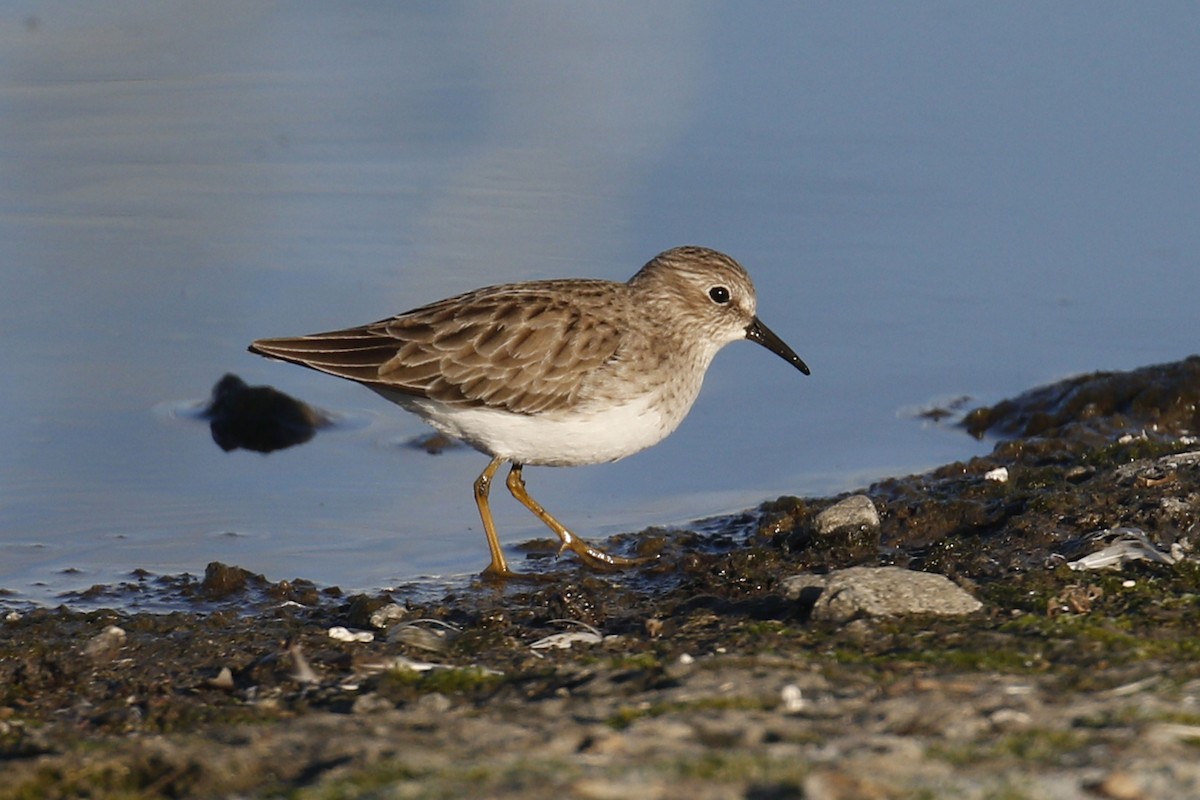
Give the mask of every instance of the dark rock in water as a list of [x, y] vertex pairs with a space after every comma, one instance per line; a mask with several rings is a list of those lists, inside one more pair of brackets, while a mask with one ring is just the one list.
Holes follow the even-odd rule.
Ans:
[[1059, 436], [1070, 426], [1094, 427], [1105, 433], [1146, 429], [1169, 435], [1182, 435], [1200, 431], [1200, 356], [1194, 355], [1182, 361], [1146, 367], [1126, 372], [1099, 372], [1068, 379], [1051, 385], [1031, 390], [1013, 399], [970, 412], [962, 422], [967, 431], [979, 439], [987, 432], [1008, 437]]
[[234, 566], [229, 566], [219, 562], [211, 562], [206, 569], [205, 576], [200, 588], [202, 596], [211, 600], [221, 599], [244, 592], [252, 581], [259, 583], [265, 583], [265, 578], [257, 576], [242, 568]]
[[249, 386], [236, 375], [226, 374], [214, 387], [211, 401], [204, 414], [210, 421], [210, 428], [214, 440], [225, 452], [240, 448], [266, 453], [304, 443], [313, 437], [317, 429], [330, 424], [327, 417], [303, 402], [268, 386]]
[[341, 590], [333, 586], [319, 592], [313, 583], [304, 579], [284, 580], [272, 583], [262, 573], [255, 573], [241, 567], [214, 561], [207, 565], [203, 580], [188, 589], [188, 594], [205, 601], [219, 601], [239, 599], [249, 605], [267, 597], [276, 602], [292, 602], [306, 606], [318, 605], [322, 594], [329, 597], [340, 596]]

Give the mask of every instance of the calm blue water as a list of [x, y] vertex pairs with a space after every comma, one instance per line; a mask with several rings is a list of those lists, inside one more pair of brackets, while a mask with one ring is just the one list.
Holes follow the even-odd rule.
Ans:
[[[1200, 255], [1200, 8], [1192, 4], [778, 3], [629, 3], [130, 3], [7, 3], [0, 33], [0, 587], [39, 602], [131, 571], [200, 572], [210, 560], [361, 590], [420, 576], [474, 573], [487, 559], [469, 487], [487, 459], [466, 449], [434, 457], [401, 445], [424, 426], [360, 387], [246, 354], [251, 339], [355, 325], [483, 284], [563, 275], [625, 279], [655, 252], [683, 242], [716, 246], [745, 263], [760, 287], [760, 316], [810, 363], [807, 379], [759, 347], [736, 343], [720, 354], [690, 419], [663, 445], [614, 465], [525, 472], [532, 493], [587, 538], [742, 509], [782, 493], [825, 494], [972, 455], [990, 446], [913, 419], [912, 409], [966, 393], [986, 403], [1071, 373], [1173, 360], [1197, 351]], [[284, 389], [355, 423], [273, 456], [218, 451], [203, 425], [177, 414], [228, 371]], [[538, 522], [498, 490], [493, 505], [506, 543], [546, 535]]]

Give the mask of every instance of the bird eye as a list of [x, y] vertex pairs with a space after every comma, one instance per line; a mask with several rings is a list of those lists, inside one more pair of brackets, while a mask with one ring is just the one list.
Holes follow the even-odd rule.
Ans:
[[727, 304], [730, 300], [730, 292], [728, 288], [719, 285], [710, 288], [708, 294], [712, 301], [719, 304]]

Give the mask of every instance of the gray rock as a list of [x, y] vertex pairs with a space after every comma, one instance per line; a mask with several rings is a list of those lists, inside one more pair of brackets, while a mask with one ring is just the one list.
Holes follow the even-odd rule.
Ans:
[[944, 576], [894, 567], [853, 567], [823, 575], [802, 574], [785, 579], [783, 583], [785, 593], [788, 597], [812, 603], [812, 619], [843, 621], [863, 616], [891, 616], [909, 614], [964, 615], [980, 609], [983, 605], [968, 593]]
[[114, 625], [108, 625], [103, 631], [90, 639], [84, 649], [85, 654], [96, 662], [109, 662], [114, 658], [124, 645], [126, 640], [126, 630]]
[[873, 502], [866, 495], [855, 495], [844, 499], [820, 512], [813, 521], [814, 531], [819, 535], [828, 535], [845, 529], [864, 530], [877, 530], [880, 526], [880, 519]]

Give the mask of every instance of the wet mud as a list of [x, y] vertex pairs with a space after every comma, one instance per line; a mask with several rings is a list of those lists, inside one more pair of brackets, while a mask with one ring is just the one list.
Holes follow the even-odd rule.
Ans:
[[[128, 581], [64, 598], [63, 607], [0, 610], [0, 798], [276, 797], [781, 798], [1144, 798], [1200, 796], [1200, 410], [1200, 357], [1173, 364], [1075, 378], [966, 415], [963, 433], [998, 436], [991, 455], [866, 487], [848, 506], [868, 514], [828, 525], [825, 511], [847, 498], [783, 497], [734, 517], [626, 534], [604, 544], [624, 555], [657, 555], [652, 564], [619, 573], [592, 573], [542, 541], [523, 548], [529, 581], [465, 584], [431, 599], [413, 586], [355, 596], [302, 579], [278, 581], [215, 563], [202, 576], [131, 574]], [[892, 567], [944, 576], [976, 600], [968, 612], [889, 613], [878, 606], [826, 616], [812, 591], [792, 591], [797, 574], [855, 579], [851, 567]], [[173, 613], [128, 613], [132, 598], [161, 600]]]

